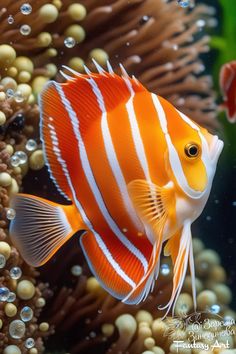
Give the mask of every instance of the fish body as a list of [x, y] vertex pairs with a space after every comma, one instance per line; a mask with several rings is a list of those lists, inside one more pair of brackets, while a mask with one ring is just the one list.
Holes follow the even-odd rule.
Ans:
[[236, 61], [231, 61], [231, 62], [224, 64], [221, 69], [220, 74], [220, 86], [221, 90], [224, 100], [222, 107], [226, 110], [227, 114], [228, 120], [232, 123], [236, 122]]
[[10, 231], [11, 237], [27, 262], [34, 266], [43, 265], [77, 230], [84, 230], [80, 243], [92, 272], [106, 289], [114, 296], [126, 303], [136, 304], [145, 299], [153, 287], [159, 272], [161, 251], [165, 241], [164, 253], [171, 256], [174, 265], [173, 288], [170, 300], [166, 306], [167, 311], [174, 305], [182, 286], [188, 263], [190, 264], [195, 302], [194, 268], [192, 251], [191, 224], [200, 214], [208, 198], [217, 163], [223, 144], [217, 137], [210, 134], [172, 106], [168, 101], [147, 91], [135, 78], [130, 78], [124, 71], [122, 76], [115, 75], [110, 67], [109, 74], [98, 67], [99, 73], [73, 74], [64, 85], [54, 82], [48, 83], [41, 95], [40, 101], [41, 123], [41, 136], [46, 160], [50, 174], [58, 189], [65, 198], [70, 201], [70, 205], [63, 206], [37, 197], [20, 194], [13, 199], [12, 204], [16, 211], [16, 218], [11, 222]]

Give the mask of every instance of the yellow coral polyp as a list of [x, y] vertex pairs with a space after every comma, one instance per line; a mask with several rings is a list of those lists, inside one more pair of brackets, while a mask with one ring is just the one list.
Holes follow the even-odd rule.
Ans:
[[69, 16], [74, 20], [78, 21], [82, 21], [86, 16], [87, 12], [85, 6], [81, 4], [77, 3], [74, 3], [69, 6], [67, 11], [68, 11]]
[[44, 4], [39, 10], [39, 14], [38, 12], [41, 21], [44, 23], [51, 23], [55, 22], [57, 18], [59, 13], [57, 7], [51, 4]]
[[37, 42], [38, 46], [43, 47], [48, 47], [52, 42], [52, 37], [50, 33], [48, 32], [41, 32], [37, 37]]
[[75, 24], [73, 24], [66, 29], [65, 34], [65, 35], [69, 37], [73, 37], [76, 41], [78, 43], [82, 43], [80, 42], [84, 41], [86, 35], [85, 31], [82, 26]]
[[25, 56], [20, 56], [16, 58], [13, 64], [19, 72], [21, 71], [25, 71], [30, 73], [31, 74], [33, 73], [34, 69], [34, 65], [32, 61], [32, 60]]
[[7, 44], [3, 44], [1, 45], [0, 46], [0, 62], [1, 68], [9, 67], [14, 61], [16, 57], [16, 53], [15, 49], [11, 46]]

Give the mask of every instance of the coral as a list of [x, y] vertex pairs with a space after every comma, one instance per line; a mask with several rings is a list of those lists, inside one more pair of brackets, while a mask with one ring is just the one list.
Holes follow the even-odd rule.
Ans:
[[[164, 313], [159, 310], [158, 306], [167, 302], [170, 294], [172, 274], [171, 263], [168, 257], [162, 257], [161, 273], [153, 293], [149, 295], [146, 301], [136, 306], [129, 306], [122, 303], [113, 298], [104, 291], [94, 277], [90, 276], [82, 257], [79, 257], [80, 264], [74, 262], [78, 261], [78, 251], [75, 246], [68, 248], [65, 252], [67, 256], [62, 261], [62, 255], [46, 269], [46, 274], [57, 271], [55, 282], [57, 284], [66, 277], [68, 284], [55, 291], [51, 306], [45, 313], [46, 319], [56, 330], [55, 337], [51, 337], [52, 343], [58, 343], [72, 353], [88, 353], [92, 352], [112, 354], [121, 353], [140, 354], [163, 353], [176, 353], [176, 340], [183, 340], [188, 344], [193, 342], [192, 333], [195, 324], [199, 323], [195, 335], [202, 335], [198, 342], [202, 342], [202, 347], [193, 353], [198, 353], [216, 340], [221, 343], [229, 342], [229, 348], [236, 348], [236, 343], [232, 332], [224, 336], [222, 333], [228, 325], [235, 330], [236, 313], [228, 307], [232, 297], [230, 289], [226, 284], [226, 273], [220, 262], [220, 257], [216, 252], [210, 249], [206, 249], [200, 239], [194, 239], [193, 244], [195, 256], [197, 300], [197, 312], [194, 313], [191, 291], [191, 282], [190, 275], [186, 276], [182, 292], [179, 297], [176, 305], [174, 318], [170, 317], [162, 319]], [[69, 333], [68, 340], [59, 341], [63, 333]], [[178, 348], [179, 353], [186, 353], [185, 349]], [[225, 349], [222, 343], [220, 350]], [[218, 353], [222, 351], [214, 351]]]
[[[39, 323], [39, 318], [42, 308], [45, 304], [45, 296], [47, 297], [50, 292], [45, 284], [38, 280], [38, 272], [24, 263], [17, 250], [11, 244], [8, 235], [8, 228], [9, 222], [14, 216], [14, 210], [9, 207], [9, 201], [11, 196], [19, 191], [22, 182], [22, 178], [27, 172], [29, 167], [37, 170], [34, 154], [41, 151], [37, 146], [37, 142], [31, 138], [38, 135], [38, 107], [26, 104], [17, 103], [14, 98], [5, 99], [0, 102], [0, 109], [5, 119], [4, 124], [0, 126], [1, 131], [0, 146], [0, 213], [1, 217], [0, 224], [0, 325], [1, 329], [0, 340], [0, 352], [6, 354], [16, 353], [18, 354], [29, 353], [33, 354], [42, 353], [44, 348], [42, 338], [50, 333], [50, 330], [43, 331]], [[5, 96], [4, 92], [0, 90], [0, 95]]]
[[[211, 77], [199, 74], [204, 70], [204, 66], [199, 58], [199, 54], [207, 52], [208, 48], [209, 37], [201, 34], [203, 26], [214, 23], [210, 16], [214, 13], [213, 9], [204, 5], [196, 5], [191, 11], [181, 8], [175, 0], [167, 2], [160, 0], [105, 0], [101, 1], [83, 0], [79, 3], [75, 3], [71, 0], [37, 1], [27, 1], [32, 8], [26, 16], [20, 9], [24, 1], [8, 0], [4, 2], [5, 7], [0, 10], [1, 19], [0, 30], [2, 34], [0, 41], [0, 63], [4, 63], [5, 67], [1, 70], [3, 84], [10, 79], [17, 96], [23, 96], [24, 100], [33, 102], [47, 80], [54, 77], [61, 80], [61, 76], [57, 74], [61, 64], [66, 64], [76, 70], [83, 71], [83, 63], [93, 69], [91, 58], [95, 58], [99, 64], [105, 65], [108, 58], [115, 70], [119, 70], [117, 65], [121, 62], [131, 74], [135, 74], [148, 89], [165, 97], [180, 109], [201, 124], [213, 130], [217, 127], [215, 112], [214, 95], [211, 88]], [[30, 57], [27, 56], [30, 48]]]

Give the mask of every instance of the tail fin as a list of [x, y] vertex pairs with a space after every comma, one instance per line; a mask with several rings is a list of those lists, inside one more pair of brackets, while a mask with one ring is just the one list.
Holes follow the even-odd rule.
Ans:
[[16, 212], [15, 218], [11, 221], [10, 228], [10, 236], [12, 241], [19, 251], [27, 263], [33, 266], [40, 266], [47, 262], [55, 253], [74, 233], [80, 229], [83, 229], [79, 216], [75, 214], [76, 210], [73, 205], [63, 206], [41, 198], [24, 194], [18, 194], [12, 199], [11, 206]]

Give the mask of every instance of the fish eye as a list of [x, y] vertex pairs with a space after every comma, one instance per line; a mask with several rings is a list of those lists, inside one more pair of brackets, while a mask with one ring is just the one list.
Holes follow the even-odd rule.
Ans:
[[200, 152], [200, 148], [198, 144], [194, 143], [188, 143], [185, 147], [184, 151], [185, 151], [186, 156], [193, 159], [193, 158], [197, 158], [199, 156]]

